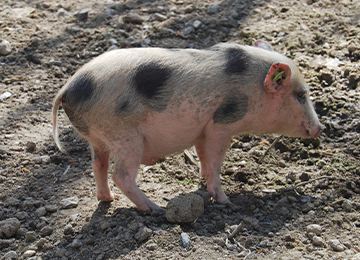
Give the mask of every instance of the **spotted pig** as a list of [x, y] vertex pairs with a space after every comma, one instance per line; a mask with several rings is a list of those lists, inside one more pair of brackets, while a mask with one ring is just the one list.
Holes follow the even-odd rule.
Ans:
[[219, 174], [221, 165], [232, 136], [241, 133], [276, 133], [296, 137], [318, 137], [323, 130], [323, 126], [319, 121], [309, 97], [309, 88], [297, 68], [292, 61], [276, 52], [266, 42], [257, 41], [254, 47], [223, 43], [204, 50], [186, 49], [138, 48], [114, 50], [103, 54], [86, 64], [73, 75], [55, 97], [53, 105], [53, 133], [57, 146], [63, 151], [57, 132], [57, 119], [58, 109], [61, 105], [73, 125], [89, 142], [92, 152], [92, 162], [96, 183], [98, 200], [109, 201], [115, 199], [108, 185], [109, 156], [112, 154], [115, 164], [113, 180], [126, 196], [142, 211], [150, 212], [158, 207], [138, 188], [135, 181], [140, 164], [152, 165], [161, 158], [179, 152], [194, 145], [201, 163], [201, 174], [207, 181], [207, 188], [212, 197], [219, 203], [224, 204], [230, 202], [222, 189]]

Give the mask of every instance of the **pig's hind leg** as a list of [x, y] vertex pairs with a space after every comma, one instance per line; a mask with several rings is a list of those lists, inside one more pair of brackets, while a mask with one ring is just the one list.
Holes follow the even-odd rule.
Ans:
[[[136, 205], [138, 209], [147, 213], [150, 213], [154, 210], [159, 208], [159, 206], [152, 202], [136, 184], [136, 179], [139, 166], [142, 154], [142, 150], [143, 144], [139, 144], [130, 143], [133, 144], [129, 147], [124, 146], [123, 144], [119, 144], [114, 150], [115, 170], [113, 175], [113, 179], [116, 184], [127, 197]], [[131, 140], [135, 142], [142, 139], [140, 136], [137, 140]]]
[[91, 143], [92, 159], [92, 165], [94, 172], [95, 182], [96, 180], [97, 199], [101, 201], [113, 201], [114, 197], [110, 190], [108, 179], [109, 156], [109, 152], [108, 150], [103, 147], [105, 146], [99, 145], [95, 146], [94, 143]]

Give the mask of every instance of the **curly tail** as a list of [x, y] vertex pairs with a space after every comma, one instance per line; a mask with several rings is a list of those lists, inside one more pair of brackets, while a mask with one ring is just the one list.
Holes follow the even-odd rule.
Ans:
[[60, 142], [58, 134], [57, 116], [59, 107], [61, 103], [62, 95], [61, 91], [60, 94], [59, 92], [55, 98], [54, 98], [52, 110], [53, 120], [53, 137], [56, 144], [60, 151], [66, 154], [67, 154], [66, 150], [63, 147]]

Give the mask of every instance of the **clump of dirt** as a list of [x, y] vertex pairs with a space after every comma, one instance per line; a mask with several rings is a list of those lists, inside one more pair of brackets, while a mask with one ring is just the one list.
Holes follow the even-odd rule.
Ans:
[[[359, 78], [360, 64], [360, 26], [359, 3], [350, 0], [252, 1], [190, 1], [184, 0], [162, 1], [135, 0], [131, 1], [45, 1], [41, 0], [27, 1], [3, 0], [0, 5], [0, 42], [5, 41], [0, 61], [0, 258], [7, 259], [201, 259], [360, 259], [360, 139]], [[60, 137], [69, 154], [60, 154], [51, 136], [51, 109], [53, 97], [70, 76], [87, 61], [112, 48], [146, 47], [205, 48], [216, 43], [230, 41], [252, 45], [255, 39], [262, 39], [271, 43], [277, 51], [295, 60], [311, 88], [311, 95], [317, 112], [326, 129], [319, 139], [281, 138], [262, 160], [264, 153], [277, 136], [270, 135], [261, 137], [251, 135], [234, 137], [221, 170], [223, 187], [232, 204], [227, 206], [217, 204], [210, 200], [199, 172], [196, 155], [193, 150], [188, 150], [192, 156], [181, 154], [169, 157], [154, 166], [141, 166], [137, 183], [153, 201], [165, 208], [168, 200], [181, 194], [195, 192], [203, 197], [205, 205], [204, 213], [191, 224], [170, 224], [161, 210], [145, 216], [112, 184], [112, 190], [120, 195], [113, 203], [97, 203], [90, 153], [87, 145], [75, 131], [62, 112], [60, 118]], [[186, 233], [191, 240], [185, 248], [181, 233]]]

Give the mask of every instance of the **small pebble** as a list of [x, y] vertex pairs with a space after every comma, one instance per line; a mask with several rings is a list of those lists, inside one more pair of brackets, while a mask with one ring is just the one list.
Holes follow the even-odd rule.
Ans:
[[181, 233], [181, 236], [183, 245], [185, 248], [189, 246], [190, 244], [190, 237], [185, 233]]
[[5, 56], [11, 53], [11, 47], [10, 43], [6, 40], [3, 40], [0, 44], [0, 55], [4, 55]]
[[317, 246], [323, 246], [325, 243], [323, 239], [321, 237], [314, 235], [312, 239], [313, 244]]
[[5, 93], [4, 91], [4, 93], [0, 95], [0, 101], [3, 100], [7, 99], [8, 98], [12, 95], [11, 93], [6, 91]]
[[320, 234], [321, 236], [322, 230], [322, 229], [320, 225], [316, 224], [311, 224], [307, 226], [306, 229], [307, 233], [313, 232], [314, 233], [319, 236]]
[[25, 251], [26, 252], [22, 255], [25, 257], [31, 257], [35, 255], [36, 253], [36, 251], [32, 250], [29, 250]]
[[344, 245], [338, 240], [336, 239], [332, 239], [334, 240], [329, 240], [328, 243], [330, 247], [334, 250], [338, 252], [344, 251], [346, 249]]
[[62, 208], [68, 209], [66, 208], [72, 208], [77, 207], [78, 203], [79, 200], [77, 196], [75, 196], [73, 197], [67, 198], [60, 201], [60, 206], [61, 204]]
[[33, 142], [27, 142], [26, 146], [28, 150], [34, 150], [36, 148], [36, 144]]
[[202, 24], [202, 22], [198, 20], [196, 20], [195, 22], [194, 20], [193, 26], [195, 29], [199, 29]]
[[155, 13], [154, 16], [155, 19], [159, 21], [163, 21], [167, 20], [167, 17], [164, 15], [157, 13]]
[[17, 259], [18, 257], [17, 253], [14, 251], [10, 251], [8, 252], [4, 255], [4, 259]]

